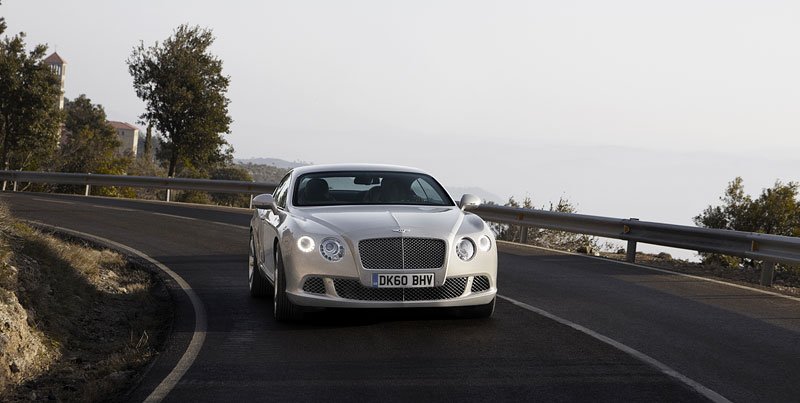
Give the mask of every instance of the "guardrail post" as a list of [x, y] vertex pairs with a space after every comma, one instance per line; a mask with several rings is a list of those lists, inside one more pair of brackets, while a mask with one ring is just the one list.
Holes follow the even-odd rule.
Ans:
[[89, 196], [90, 190], [90, 186], [91, 185], [87, 184], [85, 186], [85, 196]]
[[250, 194], [249, 210], [250, 209], [254, 208], [253, 207], [253, 203], [254, 195], [252, 194]]
[[762, 264], [762, 268], [760, 281], [760, 285], [768, 287], [771, 287], [773, 279], [774, 274], [775, 262], [764, 261]]
[[2, 187], [2, 191], [5, 192], [6, 190], [7, 183], [4, 179]]
[[166, 189], [166, 202], [170, 202], [170, 189]]
[[17, 192], [17, 187], [18, 183], [19, 182], [15, 181], [13, 183], [13, 192]]
[[[637, 242], [632, 240], [628, 240], [627, 242], [626, 255], [626, 261], [631, 263], [635, 263], [636, 256]], [[630, 218], [631, 221], [638, 221], [638, 218]]]
[[635, 263], [636, 254], [637, 242], [635, 241], [629, 240], [627, 241], [626, 256], [626, 261], [631, 263]]
[[528, 227], [526, 226], [521, 226], [519, 227], [520, 233], [520, 243], [523, 244], [527, 244], [528, 236]]

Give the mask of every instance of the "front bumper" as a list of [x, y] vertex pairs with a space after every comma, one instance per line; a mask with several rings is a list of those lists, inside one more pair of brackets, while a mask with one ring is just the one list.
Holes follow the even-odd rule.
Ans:
[[378, 288], [366, 287], [360, 284], [358, 278], [311, 277], [304, 279], [308, 282], [313, 280], [314, 287], [305, 287], [297, 291], [287, 291], [288, 297], [294, 304], [309, 307], [350, 308], [399, 308], [422, 307], [452, 307], [482, 305], [490, 303], [497, 293], [493, 278], [489, 287], [479, 286], [480, 280], [475, 280], [481, 277], [488, 282], [490, 277], [485, 276], [465, 276], [448, 278], [446, 283], [441, 286], [426, 288]]

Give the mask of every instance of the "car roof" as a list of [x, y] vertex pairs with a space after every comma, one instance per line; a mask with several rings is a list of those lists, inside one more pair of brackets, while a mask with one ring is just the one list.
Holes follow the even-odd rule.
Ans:
[[429, 175], [425, 171], [415, 168], [402, 166], [382, 164], [326, 164], [324, 165], [312, 165], [300, 167], [293, 169], [293, 173], [296, 175], [300, 175], [308, 173], [323, 172], [350, 171], [371, 171], [394, 172], [404, 172], [417, 173]]

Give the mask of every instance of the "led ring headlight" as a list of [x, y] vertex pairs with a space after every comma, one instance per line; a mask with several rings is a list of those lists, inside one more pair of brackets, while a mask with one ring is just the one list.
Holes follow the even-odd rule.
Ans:
[[307, 236], [302, 236], [298, 239], [297, 244], [297, 246], [299, 250], [305, 253], [312, 252], [310, 251], [314, 250], [315, 245], [314, 241], [311, 237]]

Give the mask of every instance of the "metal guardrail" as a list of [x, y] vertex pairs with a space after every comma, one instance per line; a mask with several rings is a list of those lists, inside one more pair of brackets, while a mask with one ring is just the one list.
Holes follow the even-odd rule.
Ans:
[[17, 184], [21, 182], [36, 183], [45, 183], [85, 185], [85, 195], [89, 194], [90, 186], [110, 186], [167, 189], [166, 201], [170, 201], [170, 190], [189, 190], [219, 193], [242, 193], [250, 195], [273, 192], [275, 184], [262, 183], [256, 182], [179, 178], [147, 177], [140, 176], [88, 174], [82, 173], [64, 173], [17, 171], [0, 170], [0, 178], [3, 182], [3, 190], [6, 190], [6, 182], [13, 182], [13, 190], [17, 191]]
[[713, 229], [642, 221], [631, 219], [614, 218], [568, 213], [490, 205], [482, 205], [473, 211], [485, 220], [506, 224], [519, 225], [523, 229], [522, 234], [527, 234], [526, 227], [533, 227], [571, 232], [617, 239], [628, 241], [627, 260], [631, 262], [635, 260], [636, 246], [638, 242], [698, 251], [750, 258], [764, 262], [761, 279], [761, 285], [771, 285], [775, 263], [800, 264], [800, 238], [729, 230]]
[[[591, 235], [628, 241], [627, 260], [631, 262], [635, 261], [636, 246], [638, 242], [698, 251], [750, 258], [763, 261], [761, 284], [771, 286], [775, 263], [800, 264], [800, 238], [727, 230], [712, 229], [617, 218], [490, 205], [482, 205], [473, 211], [485, 220], [510, 225], [519, 225], [524, 229], [532, 227]], [[3, 190], [5, 190], [5, 181], [12, 181], [16, 192], [18, 182], [55, 183], [85, 185], [87, 196], [90, 186], [119, 186], [235, 193], [255, 194], [273, 192], [275, 184], [236, 181], [172, 178], [13, 171], [0, 171], [0, 180], [4, 181]], [[525, 229], [521, 234], [528, 235]]]

